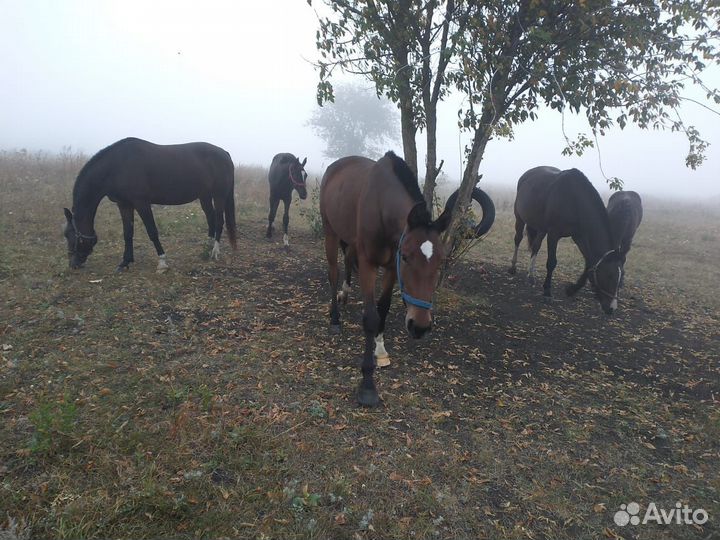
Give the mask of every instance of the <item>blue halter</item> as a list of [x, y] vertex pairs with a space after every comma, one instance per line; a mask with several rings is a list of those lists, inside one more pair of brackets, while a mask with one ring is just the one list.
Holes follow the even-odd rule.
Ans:
[[400, 238], [396, 254], [396, 267], [398, 284], [402, 299], [407, 303], [423, 309], [432, 309], [432, 303], [424, 300], [418, 299], [406, 292], [405, 292], [400, 270], [401, 262], [401, 248], [405, 232], [403, 231]]

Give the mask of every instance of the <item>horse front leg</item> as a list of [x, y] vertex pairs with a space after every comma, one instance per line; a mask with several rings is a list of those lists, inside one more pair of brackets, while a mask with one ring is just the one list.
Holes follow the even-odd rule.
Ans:
[[361, 366], [362, 380], [359, 385], [357, 397], [360, 405], [368, 407], [373, 407], [379, 404], [379, 396], [374, 381], [374, 373], [376, 365], [374, 354], [375, 342], [380, 326], [380, 317], [375, 303], [374, 290], [377, 268], [373, 266], [360, 254], [359, 280], [363, 298], [363, 314], [364, 348]]
[[124, 251], [123, 258], [116, 271], [120, 272], [128, 269], [130, 263], [134, 261], [133, 245], [134, 227], [134, 209], [132, 206], [123, 204], [117, 204], [121, 215], [123, 225]]
[[547, 238], [547, 250], [548, 254], [546, 266], [546, 272], [547, 270], [545, 281], [543, 287], [543, 294], [545, 299], [549, 301], [552, 297], [551, 288], [552, 275], [557, 263], [556, 253], [558, 238], [551, 234]]
[[588, 278], [588, 269], [586, 268], [575, 283], [568, 284], [565, 289], [566, 295], [570, 297], [574, 296], [580, 289], [584, 287]]
[[384, 329], [387, 315], [391, 304], [394, 285], [396, 280], [395, 268], [386, 268], [383, 275], [382, 284], [382, 292], [377, 304], [377, 309], [379, 316], [379, 324], [375, 340], [375, 348], [374, 353], [377, 367], [386, 367], [390, 365], [389, 355], [386, 350], [384, 344]]
[[291, 198], [282, 199], [284, 204], [283, 225], [283, 231], [284, 233], [283, 238], [283, 242], [285, 247], [289, 247], [288, 225], [289, 225], [289, 210], [290, 206]]
[[141, 218], [145, 226], [148, 236], [154, 245], [159, 258], [157, 269], [157, 273], [164, 273], [169, 267], [166, 261], [166, 257], [165, 252], [160, 242], [157, 227], [155, 223], [150, 204], [149, 203], [136, 207], [137, 211]]

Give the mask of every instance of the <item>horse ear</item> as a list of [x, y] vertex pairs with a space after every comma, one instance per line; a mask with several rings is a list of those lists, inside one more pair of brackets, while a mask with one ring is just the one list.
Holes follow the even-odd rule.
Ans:
[[431, 217], [427, 209], [425, 202], [424, 201], [413, 206], [407, 218], [408, 228], [410, 230], [424, 226], [428, 226], [431, 222]]
[[452, 209], [447, 209], [442, 212], [442, 214], [433, 222], [432, 226], [439, 234], [446, 230], [450, 223], [452, 215]]
[[63, 209], [67, 221], [70, 223], [72, 222], [73, 218], [72, 212], [69, 209], [65, 208]]
[[304, 167], [307, 161], [307, 157], [305, 157], [301, 163], [301, 166]]

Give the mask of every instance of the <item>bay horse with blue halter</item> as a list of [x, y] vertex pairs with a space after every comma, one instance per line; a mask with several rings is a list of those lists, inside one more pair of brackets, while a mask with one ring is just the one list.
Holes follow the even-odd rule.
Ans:
[[234, 166], [230, 155], [223, 149], [205, 142], [169, 145], [160, 145], [136, 138], [125, 138], [98, 152], [83, 166], [74, 184], [72, 210], [64, 209], [66, 221], [64, 233], [67, 243], [70, 267], [76, 269], [81, 267], [92, 252], [97, 240], [94, 224], [97, 208], [103, 198], [107, 197], [117, 204], [122, 218], [125, 247], [123, 257], [117, 269], [124, 270], [134, 261], [133, 243], [134, 213], [138, 213], [156, 250], [159, 260], [157, 270], [163, 273], [168, 267], [164, 250], [160, 242], [152, 211], [151, 204], [172, 205], [185, 204], [199, 199], [208, 223], [208, 235], [213, 245], [210, 257], [218, 258], [220, 251], [219, 244], [223, 227], [226, 222], [230, 245], [236, 250], [236, 232], [234, 190]]
[[288, 229], [289, 221], [289, 210], [292, 199], [292, 191], [296, 190], [301, 200], [305, 200], [307, 196], [306, 180], [308, 174], [303, 170], [308, 158], [304, 158], [302, 162], [297, 157], [290, 153], [280, 153], [273, 157], [268, 175], [270, 194], [269, 199], [270, 207], [266, 237], [271, 239], [273, 231], [273, 224], [280, 201], [284, 202], [283, 229], [283, 241], [285, 246], [289, 245]]
[[623, 286], [625, 275], [624, 265], [635, 234], [642, 220], [643, 214], [643, 210], [641, 198], [635, 191], [617, 191], [610, 196], [607, 206], [608, 216], [615, 241], [619, 244], [620, 261], [623, 271], [620, 286]]
[[[377, 161], [359, 156], [345, 157], [331, 164], [323, 176], [320, 191], [320, 209], [324, 230], [331, 298], [330, 314], [331, 332], [340, 332], [340, 318], [337, 293], [338, 277], [338, 248], [343, 247], [348, 274], [356, 264], [363, 301], [363, 327], [365, 338], [361, 367], [362, 377], [356, 397], [362, 406], [376, 406], [380, 401], [374, 381], [374, 368], [390, 364], [383, 337], [386, 318], [391, 302], [394, 285], [397, 279], [402, 299], [406, 306], [405, 327], [411, 338], [419, 338], [430, 331], [432, 322], [432, 300], [442, 262], [445, 256], [440, 234], [449, 226], [452, 210], [446, 210], [434, 221], [426, 205], [415, 175], [404, 161], [390, 151]], [[381, 295], [375, 304], [375, 283], [379, 268], [383, 269]]]
[[543, 288], [545, 297], [550, 300], [552, 275], [557, 263], [556, 252], [558, 241], [565, 237], [571, 237], [585, 258], [585, 269], [576, 283], [568, 286], [565, 292], [571, 297], [589, 280], [597, 298], [606, 314], [611, 314], [617, 309], [619, 284], [622, 276], [622, 271], [619, 246], [613, 235], [607, 211], [597, 191], [583, 173], [576, 169], [562, 171], [553, 167], [542, 166], [531, 169], [522, 175], [518, 182], [514, 209], [516, 221], [515, 228], [515, 249], [510, 269], [511, 274], [515, 273], [519, 247], [526, 229], [532, 258], [527, 276], [532, 284], [535, 280], [535, 260], [543, 240], [547, 235], [547, 271]]

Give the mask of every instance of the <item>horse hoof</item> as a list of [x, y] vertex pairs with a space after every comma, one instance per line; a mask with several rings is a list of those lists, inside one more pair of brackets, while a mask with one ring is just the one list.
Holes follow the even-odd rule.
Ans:
[[382, 368], [390, 366], [391, 362], [390, 361], [389, 355], [383, 355], [385, 356], [376, 357], [376, 366], [380, 368]]
[[367, 388], [360, 386], [358, 390], [357, 398], [360, 405], [364, 407], [368, 407], [372, 408], [377, 406], [380, 401], [379, 396], [375, 388]]
[[119, 264], [121, 265], [118, 265], [115, 271], [117, 273], [121, 273], [129, 270], [129, 266], [127, 265]]
[[543, 301], [544, 303], [549, 305], [553, 303], [553, 297], [548, 294], [544, 294], [543, 297]]
[[530, 275], [527, 279], [529, 285], [534, 286], [536, 283], [536, 279], [534, 276]]
[[516, 267], [512, 266], [508, 269], [508, 274], [511, 275], [515, 275], [516, 273]]
[[339, 335], [341, 332], [341, 328], [340, 324], [331, 324], [330, 329], [330, 333], [333, 335]]
[[156, 273], [159, 274], [163, 274], [167, 272], [168, 268], [167, 266], [163, 267], [159, 267], [156, 269]]

